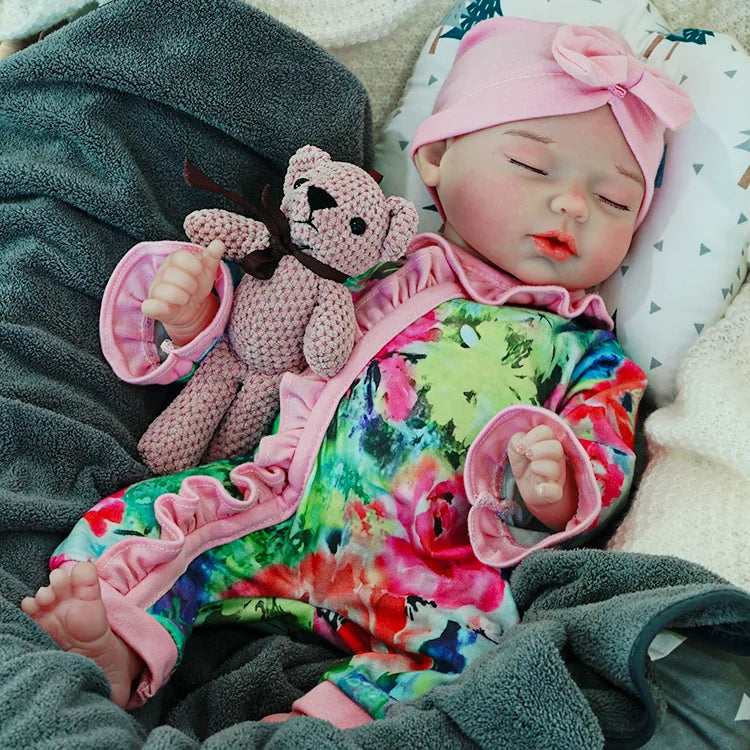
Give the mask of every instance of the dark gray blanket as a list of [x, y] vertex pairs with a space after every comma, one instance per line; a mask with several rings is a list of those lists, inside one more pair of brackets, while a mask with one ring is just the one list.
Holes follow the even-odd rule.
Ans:
[[174, 390], [130, 387], [118, 381], [102, 357], [98, 337], [99, 304], [106, 281], [117, 262], [132, 245], [146, 239], [183, 239], [182, 222], [186, 213], [224, 200], [186, 185], [181, 174], [186, 156], [221, 184], [257, 202], [264, 184], [271, 183], [278, 193], [288, 159], [299, 146], [314, 142], [339, 158], [361, 164], [371, 158], [372, 142], [369, 102], [361, 83], [335, 60], [305, 38], [242, 3], [225, 0], [170, 0], [164, 3], [116, 1], [88, 15], [0, 64], [0, 477], [0, 568], [14, 572], [4, 577], [3, 592], [13, 600], [42, 577], [53, 544], [96, 499], [147, 475], [136, 454], [137, 439]]
[[244, 4], [223, 0], [115, 1], [0, 64], [0, 608], [0, 747], [5, 748], [287, 748], [597, 748], [606, 741], [626, 748], [648, 738], [662, 708], [646, 673], [645, 647], [660, 627], [683, 625], [717, 645], [748, 649], [750, 598], [688, 562], [597, 552], [539, 553], [520, 566], [511, 581], [525, 620], [455, 686], [435, 691], [368, 726], [341, 733], [323, 721], [300, 717], [280, 726], [255, 722], [266, 713], [288, 710], [292, 701], [311, 688], [338, 653], [326, 646], [297, 643], [283, 636], [259, 636], [232, 626], [197, 631], [171, 684], [133, 716], [112, 705], [104, 676], [89, 659], [63, 652], [18, 609], [18, 601], [46, 580], [48, 555], [79, 517], [102, 496], [147, 476], [135, 450], [138, 437], [174, 391], [168, 388], [137, 388], [118, 382], [101, 356], [98, 339], [98, 306], [110, 271], [129, 246], [146, 239], [181, 238], [182, 217], [196, 208], [219, 204], [215, 196], [187, 188], [180, 174], [185, 156], [222, 184], [255, 200], [266, 181], [278, 190], [288, 157], [304, 142], [319, 145], [339, 158], [366, 165], [371, 155], [371, 123], [367, 95], [354, 77], [313, 44]]

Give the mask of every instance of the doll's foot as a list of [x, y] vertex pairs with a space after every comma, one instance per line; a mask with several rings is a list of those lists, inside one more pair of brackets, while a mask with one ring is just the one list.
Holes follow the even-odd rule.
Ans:
[[0, 40], [0, 60], [4, 59], [28, 46], [32, 43], [33, 39], [29, 38], [28, 39], [14, 40]]
[[113, 702], [124, 708], [129, 701], [132, 681], [143, 665], [140, 659], [110, 628], [101, 594], [97, 571], [93, 564], [82, 562], [76, 564], [69, 575], [61, 570], [51, 571], [49, 585], [39, 589], [34, 597], [26, 597], [21, 603], [22, 610], [50, 635], [62, 649], [92, 658], [102, 669], [110, 682]]

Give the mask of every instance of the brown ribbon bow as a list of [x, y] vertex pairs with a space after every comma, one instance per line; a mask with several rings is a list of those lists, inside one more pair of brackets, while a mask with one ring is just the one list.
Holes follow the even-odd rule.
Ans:
[[221, 187], [187, 159], [184, 160], [184, 179], [188, 185], [222, 195], [247, 209], [254, 218], [263, 222], [269, 232], [269, 244], [266, 248], [250, 252], [238, 261], [245, 272], [260, 280], [268, 280], [273, 276], [282, 258], [287, 255], [293, 256], [304, 266], [320, 277], [343, 284], [350, 276], [320, 261], [303, 251], [292, 241], [288, 219], [270, 197], [270, 189], [267, 184], [262, 191], [262, 208], [258, 208], [240, 196]]

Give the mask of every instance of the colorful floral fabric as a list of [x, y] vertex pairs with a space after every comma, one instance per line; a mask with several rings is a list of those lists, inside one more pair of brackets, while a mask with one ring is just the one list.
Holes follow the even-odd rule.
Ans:
[[[148, 611], [171, 633], [180, 654], [194, 625], [225, 619], [324, 638], [352, 655], [325, 676], [375, 717], [383, 716], [391, 702], [412, 698], [435, 686], [455, 680], [465, 667], [490, 648], [519, 617], [502, 572], [478, 562], [467, 533], [468, 502], [461, 477], [467, 450], [483, 426], [505, 406], [521, 403], [545, 406], [565, 416], [593, 459], [605, 503], [615, 502], [626, 490], [632, 470], [632, 435], [637, 399], [627, 388], [633, 367], [608, 331], [584, 329], [577, 323], [541, 309], [488, 305], [456, 298], [427, 313], [390, 340], [353, 381], [329, 426], [297, 512], [287, 520], [204, 552]], [[223, 461], [176, 475], [146, 480], [102, 501], [84, 517], [57, 551], [53, 567], [70, 560], [93, 559], [128, 535], [160, 536], [152, 501], [164, 492], [176, 492], [187, 474], [211, 475], [239, 498], [228, 474], [238, 461]]]

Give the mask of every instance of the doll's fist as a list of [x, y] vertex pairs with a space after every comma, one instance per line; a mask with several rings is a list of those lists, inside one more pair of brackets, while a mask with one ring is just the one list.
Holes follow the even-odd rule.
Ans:
[[142, 302], [141, 309], [143, 316], [160, 320], [175, 344], [181, 345], [189, 341], [202, 330], [216, 308], [215, 299], [211, 293], [219, 264], [225, 250], [224, 243], [216, 239], [199, 255], [181, 249], [166, 257], [159, 268], [149, 288], [149, 296]]
[[525, 433], [519, 432], [514, 434], [509, 443], [508, 458], [519, 490], [530, 511], [534, 514], [536, 506], [554, 504], [562, 499], [566, 476], [565, 455], [561, 444], [548, 425], [540, 425]]

